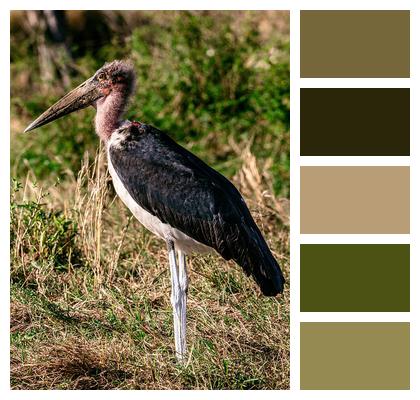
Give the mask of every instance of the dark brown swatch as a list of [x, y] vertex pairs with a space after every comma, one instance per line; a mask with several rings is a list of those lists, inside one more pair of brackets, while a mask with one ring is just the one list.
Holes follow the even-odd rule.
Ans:
[[301, 148], [300, 152], [302, 156], [410, 156], [410, 90], [406, 88], [361, 88], [357, 89], [349, 88], [330, 89], [318, 88], [306, 88], [301, 90], [301, 119], [300, 123], [301, 135]]
[[353, 389], [358, 390], [399, 390], [410, 389], [410, 328], [409, 323], [401, 322], [381, 322], [377, 323], [345, 322], [324, 323], [301, 323], [301, 341], [300, 345], [301, 373], [301, 389], [349, 390]]
[[300, 210], [302, 234], [405, 234], [410, 233], [410, 168], [405, 166], [359, 166], [309, 167], [303, 166], [301, 170], [301, 199]]
[[410, 312], [410, 246], [406, 244], [302, 244], [300, 248], [300, 283], [300, 306], [302, 312]]
[[301, 77], [305, 78], [310, 77], [399, 77], [404, 78], [410, 76], [410, 12], [401, 10], [367, 10], [363, 11], [349, 10], [332, 11], [320, 10], [301, 11], [300, 18], [300, 49]]

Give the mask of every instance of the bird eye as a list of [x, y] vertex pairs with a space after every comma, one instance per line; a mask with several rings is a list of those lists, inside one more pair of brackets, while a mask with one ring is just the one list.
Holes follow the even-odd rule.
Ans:
[[106, 79], [106, 74], [102, 72], [98, 75], [98, 80], [99, 80], [101, 81]]

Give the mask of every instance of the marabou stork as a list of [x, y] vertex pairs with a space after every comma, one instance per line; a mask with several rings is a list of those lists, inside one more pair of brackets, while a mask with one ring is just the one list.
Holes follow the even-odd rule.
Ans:
[[96, 110], [95, 126], [97, 134], [106, 146], [108, 159], [108, 168], [117, 194], [134, 215], [146, 228], [165, 241], [168, 249], [172, 288], [171, 299], [173, 313], [176, 356], [179, 362], [184, 362], [186, 358], [186, 307], [188, 279], [185, 255], [194, 252], [206, 252], [215, 251], [227, 260], [232, 259], [241, 266], [247, 275], [251, 274], [265, 296], [275, 296], [283, 291], [284, 278], [280, 268], [252, 217], [242, 196], [230, 181], [156, 128], [142, 123], [121, 119], [135, 85], [135, 70], [130, 62], [116, 60], [106, 64], [90, 78], [64, 96], [27, 127], [24, 132], [32, 130], [68, 114], [92, 105]]

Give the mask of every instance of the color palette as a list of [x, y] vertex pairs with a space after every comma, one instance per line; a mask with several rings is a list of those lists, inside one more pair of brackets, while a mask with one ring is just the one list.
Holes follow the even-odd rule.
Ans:
[[409, 375], [410, 353], [410, 337], [409, 324], [389, 322], [385, 323], [347, 323], [333, 322], [331, 323], [301, 323], [301, 389], [353, 389], [404, 390], [410, 388]]
[[301, 146], [300, 152], [301, 156], [410, 156], [410, 90], [405, 88], [305, 88], [300, 91], [301, 120], [300, 124]]
[[343, 234], [347, 233], [372, 234], [408, 234], [410, 230], [410, 174], [409, 167], [370, 167], [361, 166], [349, 167], [345, 166], [323, 167], [306, 167], [301, 167], [301, 233], [308, 234]]
[[301, 312], [410, 312], [410, 247], [406, 244], [301, 244], [300, 249], [300, 302]]
[[[410, 388], [410, 331], [409, 314], [390, 314], [410, 312], [410, 213], [410, 95], [409, 80], [394, 81], [375, 78], [410, 78], [410, 10], [317, 10], [300, 12], [300, 78], [335, 78], [331, 79], [300, 79], [300, 147], [298, 156], [300, 171], [300, 389], [406, 390]], [[403, 82], [403, 87], [396, 87], [395, 82]]]
[[342, 77], [402, 78], [410, 76], [410, 11], [388, 10], [362, 11], [354, 10], [338, 11], [318, 10], [316, 11], [301, 11], [301, 42], [300, 46], [301, 78], [315, 77], [333, 78]]

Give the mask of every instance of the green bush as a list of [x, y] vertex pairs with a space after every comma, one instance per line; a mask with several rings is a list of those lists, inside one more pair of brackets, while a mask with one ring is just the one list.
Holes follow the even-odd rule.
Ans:
[[22, 269], [18, 268], [22, 273], [28, 267], [32, 265], [37, 264], [59, 271], [64, 271], [68, 270], [69, 266], [77, 266], [79, 263], [79, 253], [75, 241], [77, 233], [77, 225], [71, 220], [65, 217], [61, 211], [56, 211], [48, 210], [44, 201], [47, 195], [43, 195], [38, 201], [27, 201], [17, 202], [16, 196], [21, 187], [19, 182], [13, 180], [12, 196], [10, 210], [11, 215], [10, 226], [11, 245], [12, 255], [12, 265], [24, 267]]
[[[274, 35], [272, 39], [262, 38], [255, 21], [251, 18], [241, 20], [240, 29], [233, 27], [235, 16], [231, 13], [203, 13], [179, 12], [165, 15], [164, 21], [152, 18], [139, 25], [122, 40], [116, 36], [106, 44], [85, 52], [78, 51], [75, 63], [79, 72], [73, 74], [73, 86], [77, 85], [105, 62], [117, 58], [129, 58], [134, 61], [138, 75], [136, 95], [126, 116], [154, 125], [167, 133], [230, 178], [241, 165], [240, 153], [230, 145], [233, 141], [242, 149], [251, 142], [251, 150], [259, 160], [271, 159], [270, 169], [276, 194], [287, 198], [289, 193], [289, 39]], [[82, 154], [88, 149], [93, 157], [97, 142], [93, 126], [94, 110], [90, 109], [64, 118], [28, 135], [21, 135], [12, 146], [12, 159], [16, 160], [14, 167], [17, 176], [22, 176], [30, 167], [39, 179], [47, 179], [51, 176], [65, 176], [67, 170], [75, 171], [79, 170]], [[20, 89], [12, 78], [12, 118], [26, 117], [28, 121], [41, 113], [69, 88], [58, 90], [53, 84], [47, 94], [36, 90], [40, 78], [38, 69], [34, 67], [30, 80], [35, 90]], [[20, 56], [12, 62], [12, 77], [24, 72], [24, 65], [36, 64], [36, 54], [28, 41], [16, 41], [12, 42], [12, 53]]]

